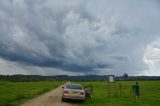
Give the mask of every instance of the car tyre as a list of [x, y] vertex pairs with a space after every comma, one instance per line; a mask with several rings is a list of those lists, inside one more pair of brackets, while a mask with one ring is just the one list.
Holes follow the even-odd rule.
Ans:
[[62, 96], [62, 101], [65, 102], [65, 100]]
[[81, 103], [85, 102], [85, 100], [80, 100]]

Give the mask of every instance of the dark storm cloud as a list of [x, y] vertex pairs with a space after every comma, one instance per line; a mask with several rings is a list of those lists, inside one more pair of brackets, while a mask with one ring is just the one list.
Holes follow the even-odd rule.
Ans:
[[[100, 72], [95, 70], [100, 69], [109, 70], [117, 74], [124, 72], [124, 71], [133, 74], [140, 73], [147, 68], [147, 67], [143, 60], [145, 49], [147, 45], [159, 37], [159, 29], [160, 25], [159, 18], [160, 18], [159, 7], [156, 0], [139, 1], [123, 0], [118, 1], [114, 0], [92, 0], [87, 1], [81, 0], [70, 0], [66, 2], [65, 0], [1, 0], [0, 3], [0, 57], [10, 61], [16, 62], [22, 64], [31, 66], [57, 68], [62, 69], [67, 71], [89, 73]], [[135, 70], [141, 71], [136, 73]]]

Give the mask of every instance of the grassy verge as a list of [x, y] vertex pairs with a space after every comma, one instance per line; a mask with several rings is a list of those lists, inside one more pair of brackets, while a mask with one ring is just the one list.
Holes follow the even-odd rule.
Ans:
[[64, 83], [65, 82], [56, 82], [58, 81], [54, 82], [7, 82], [1, 81], [0, 84], [0, 106], [17, 106], [21, 104], [23, 102], [29, 99], [31, 99], [43, 93], [51, 90], [55, 88]]

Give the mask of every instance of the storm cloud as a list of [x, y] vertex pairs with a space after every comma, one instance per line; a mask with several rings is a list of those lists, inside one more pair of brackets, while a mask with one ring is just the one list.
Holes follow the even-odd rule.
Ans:
[[[47, 74], [51, 75], [60, 72], [60, 74], [66, 73], [91, 74], [108, 74], [110, 73], [120, 75], [126, 72], [132, 75], [138, 75], [146, 73], [146, 71], [150, 69], [146, 59], [152, 54], [146, 56], [149, 46], [153, 47], [152, 43], [156, 41], [160, 38], [160, 11], [160, 2], [157, 0], [118, 0], [68, 0], [0, 0], [0, 53], [1, 61], [8, 61], [15, 64], [14, 67], [19, 67], [19, 72], [15, 73], [21, 73], [21, 71], [25, 70], [25, 74]], [[6, 70], [7, 74], [7, 68], [1, 68], [1, 70]]]

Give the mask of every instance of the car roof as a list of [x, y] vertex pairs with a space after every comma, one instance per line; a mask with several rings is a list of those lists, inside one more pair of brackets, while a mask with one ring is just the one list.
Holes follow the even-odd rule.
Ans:
[[65, 86], [70, 85], [74, 85], [83, 86], [79, 84], [69, 83], [71, 84], [68, 84]]

